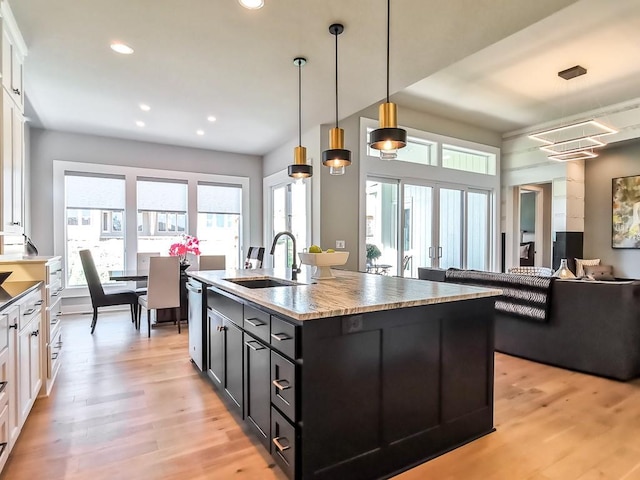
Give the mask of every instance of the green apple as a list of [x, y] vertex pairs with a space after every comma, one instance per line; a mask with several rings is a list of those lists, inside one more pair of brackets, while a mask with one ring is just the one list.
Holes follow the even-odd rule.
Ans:
[[328, 249], [327, 248], [326, 253], [335, 253], [335, 250], [333, 249]]
[[313, 245], [309, 247], [308, 252], [311, 253], [322, 253], [322, 249], [320, 247], [316, 245]]

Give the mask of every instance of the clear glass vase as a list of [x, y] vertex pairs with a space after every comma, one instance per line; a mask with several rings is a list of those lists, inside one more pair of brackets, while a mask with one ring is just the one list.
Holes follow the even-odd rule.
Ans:
[[559, 278], [575, 278], [575, 276], [571, 270], [569, 268], [567, 264], [567, 259], [561, 259], [561, 262], [559, 267], [557, 271], [555, 272], [553, 276]]

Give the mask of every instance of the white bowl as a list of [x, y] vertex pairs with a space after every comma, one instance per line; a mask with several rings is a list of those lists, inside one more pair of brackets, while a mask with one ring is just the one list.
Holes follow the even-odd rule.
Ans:
[[348, 259], [349, 255], [349, 252], [344, 252], [325, 253], [299, 253], [301, 263], [315, 267], [312, 278], [317, 279], [324, 279], [335, 278], [332, 274], [330, 268], [332, 266], [344, 265]]

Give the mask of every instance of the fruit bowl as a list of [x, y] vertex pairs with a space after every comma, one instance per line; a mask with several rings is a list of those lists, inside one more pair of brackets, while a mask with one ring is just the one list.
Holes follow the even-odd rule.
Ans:
[[317, 279], [325, 279], [336, 278], [332, 275], [330, 267], [345, 264], [349, 256], [349, 252], [338, 252], [328, 253], [299, 253], [301, 263], [315, 267], [312, 278]]

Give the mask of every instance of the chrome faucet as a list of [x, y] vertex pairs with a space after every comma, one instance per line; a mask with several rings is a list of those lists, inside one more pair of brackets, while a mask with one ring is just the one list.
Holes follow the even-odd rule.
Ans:
[[296, 264], [296, 258], [297, 254], [296, 247], [296, 240], [294, 236], [291, 232], [283, 231], [276, 234], [274, 238], [270, 253], [272, 255], [274, 255], [275, 248], [278, 241], [281, 236], [286, 236], [290, 237], [293, 243], [293, 261], [291, 267], [291, 279], [295, 281], [297, 280], [297, 273], [300, 273], [301, 271]]

